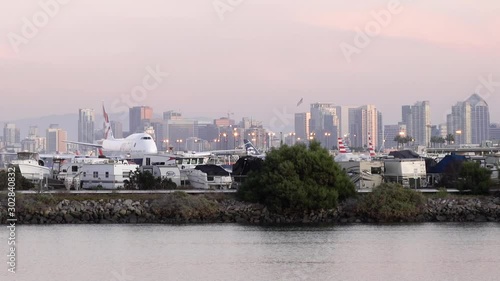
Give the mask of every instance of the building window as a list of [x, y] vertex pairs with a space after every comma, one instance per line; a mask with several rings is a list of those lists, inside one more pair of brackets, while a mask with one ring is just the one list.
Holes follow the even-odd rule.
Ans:
[[93, 178], [98, 178], [98, 173], [99, 172], [95, 171], [93, 173]]
[[105, 172], [105, 177], [108, 178], [109, 178], [109, 172]]

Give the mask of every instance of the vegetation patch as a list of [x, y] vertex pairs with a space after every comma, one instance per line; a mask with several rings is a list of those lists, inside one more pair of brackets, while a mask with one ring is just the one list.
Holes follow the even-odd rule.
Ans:
[[398, 184], [389, 183], [385, 183], [376, 188], [372, 192], [361, 197], [358, 204], [358, 213], [363, 216], [365, 216], [380, 222], [416, 221], [418, 216], [422, 214], [425, 202], [425, 198], [420, 192], [405, 188]]
[[284, 145], [277, 149], [271, 150], [266, 156], [261, 169], [257, 171], [250, 172], [247, 179], [238, 190], [238, 197], [245, 201], [262, 203], [272, 211], [278, 212], [286, 210], [307, 210], [335, 208], [339, 200], [355, 196], [355, 187], [349, 178], [333, 160], [326, 149], [322, 148], [318, 142], [312, 141], [308, 147], [303, 144], [297, 144], [293, 146]]
[[152, 212], [156, 215], [163, 217], [174, 218], [193, 219], [193, 218], [197, 219], [210, 218], [216, 216], [219, 211], [219, 205], [214, 201], [208, 199], [202, 195], [190, 195], [184, 192], [179, 191], [171, 194], [166, 194], [160, 199], [154, 201], [151, 206]]

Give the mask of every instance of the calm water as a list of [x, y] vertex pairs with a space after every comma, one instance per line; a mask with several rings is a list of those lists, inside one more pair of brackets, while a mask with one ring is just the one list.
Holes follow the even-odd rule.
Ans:
[[[359, 225], [313, 228], [289, 227], [285, 228], [224, 225], [171, 226], [167, 225], [78, 225], [38, 226], [24, 226], [17, 229], [18, 249], [18, 272], [14, 275], [7, 272], [6, 262], [2, 262], [0, 280], [130, 281], [143, 280], [367, 280], [500, 280], [500, 224], [491, 223], [471, 224], [428, 224], [405, 225]], [[0, 233], [2, 252], [7, 253], [7, 232], [4, 228]]]

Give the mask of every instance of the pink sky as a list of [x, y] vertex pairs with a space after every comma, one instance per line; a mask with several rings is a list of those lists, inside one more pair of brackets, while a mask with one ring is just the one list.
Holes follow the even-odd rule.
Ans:
[[[444, 123], [444, 114], [454, 103], [471, 95], [479, 83], [479, 77], [492, 75], [494, 81], [500, 82], [500, 38], [498, 34], [500, 2], [453, 0], [400, 1], [403, 8], [359, 54], [353, 55], [351, 64], [347, 62], [339, 47], [342, 42], [353, 44], [356, 28], [363, 28], [372, 19], [371, 12], [386, 9], [388, 1], [371, 1], [367, 4], [347, 1], [267, 1], [259, 0], [243, 1], [220, 19], [211, 1], [185, 1], [149, 0], [140, 2], [128, 0], [88, 1], [72, 1], [59, 7], [59, 11], [25, 44], [19, 46], [19, 53], [15, 53], [8, 39], [9, 33], [21, 34], [24, 16], [29, 19], [42, 10], [38, 1], [9, 1], [0, 10], [0, 90], [5, 98], [0, 105], [0, 121], [54, 114], [75, 113], [79, 107], [99, 108], [102, 100], [111, 110], [122, 95], [130, 95], [131, 90], [142, 83], [147, 67], [157, 65], [170, 76], [149, 92], [145, 99], [133, 103], [151, 105], [157, 113], [172, 109], [182, 111], [185, 116], [225, 116], [229, 110], [235, 113], [235, 117], [250, 116], [268, 123], [280, 111], [291, 113], [308, 110], [308, 103], [322, 101], [345, 105], [375, 104], [384, 115], [384, 124], [400, 121], [400, 106], [422, 100], [431, 101], [432, 123]], [[500, 122], [500, 112], [496, 106], [500, 100], [500, 86], [487, 98], [493, 122]], [[303, 96], [304, 103], [299, 109], [294, 104]]]

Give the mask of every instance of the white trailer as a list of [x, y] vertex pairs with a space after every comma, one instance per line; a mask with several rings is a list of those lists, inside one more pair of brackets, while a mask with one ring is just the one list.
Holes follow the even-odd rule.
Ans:
[[427, 187], [426, 171], [425, 160], [421, 159], [388, 159], [384, 161], [385, 170], [384, 172], [385, 182], [394, 182], [399, 183], [405, 187], [414, 188]]
[[174, 165], [157, 165], [141, 166], [140, 169], [141, 172], [149, 172], [155, 177], [164, 179], [165, 178], [171, 179], [177, 186], [181, 186], [181, 175], [179, 167], [177, 165], [173, 164]]
[[80, 187], [84, 189], [100, 188], [107, 189], [123, 189], [126, 183], [130, 182], [130, 175], [140, 167], [135, 164], [129, 164], [125, 161], [110, 161], [107, 163], [87, 164], [82, 166], [80, 170]]

